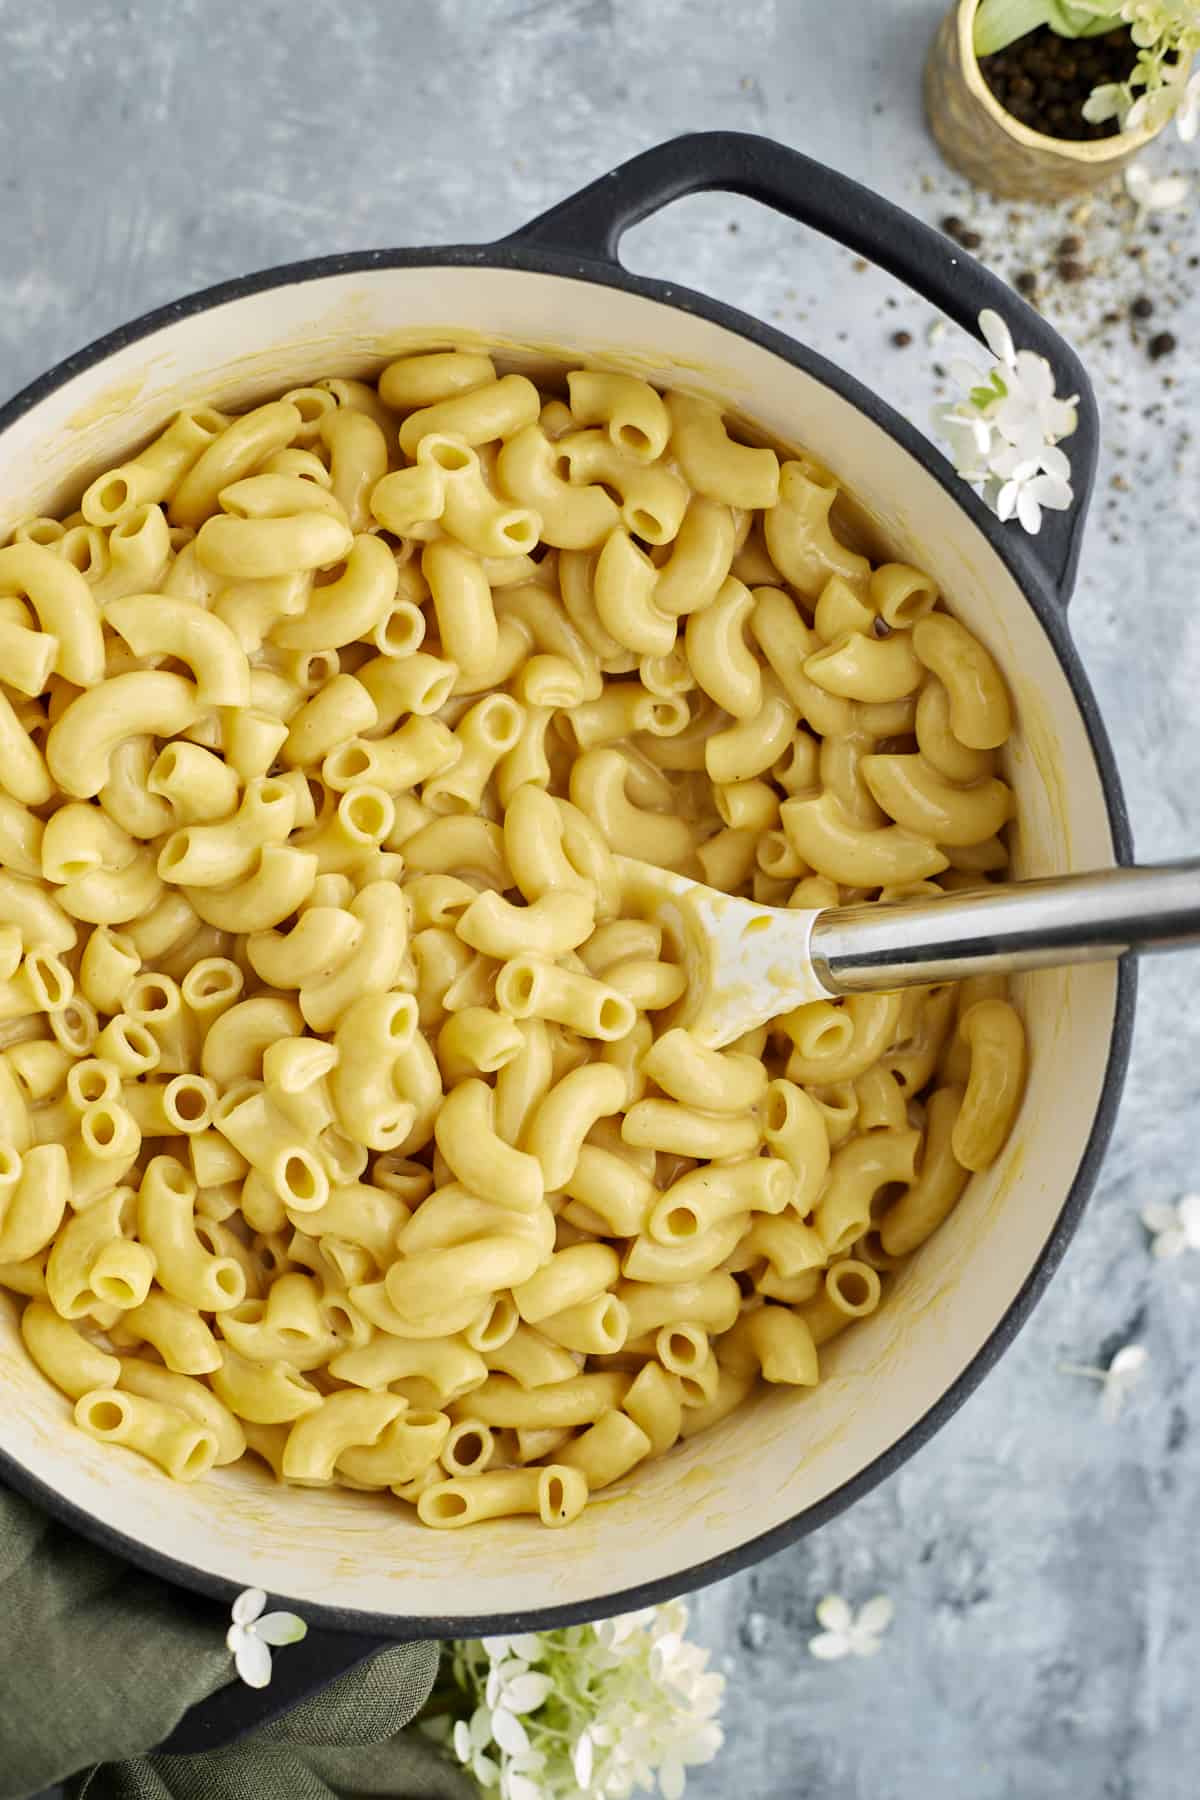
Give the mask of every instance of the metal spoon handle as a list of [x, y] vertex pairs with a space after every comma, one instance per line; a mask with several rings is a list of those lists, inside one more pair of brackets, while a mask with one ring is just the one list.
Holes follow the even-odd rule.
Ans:
[[811, 932], [811, 955], [815, 973], [831, 994], [848, 994], [965, 978], [975, 975], [1111, 959], [1133, 949], [1164, 949], [1200, 940], [1200, 858], [1163, 866], [1115, 869], [948, 893], [941, 897], [827, 910], [816, 916]]

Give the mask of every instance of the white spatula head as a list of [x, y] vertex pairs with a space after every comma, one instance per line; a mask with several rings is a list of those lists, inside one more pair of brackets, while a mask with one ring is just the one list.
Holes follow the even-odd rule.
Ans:
[[722, 1048], [751, 1030], [810, 1001], [830, 998], [829, 990], [819, 980], [811, 963], [810, 940], [817, 909], [784, 910], [729, 896], [676, 873], [628, 858], [618, 857], [624, 891], [630, 905], [662, 925], [687, 973], [688, 987], [675, 1022], [686, 1027], [699, 1042], [710, 1048]]

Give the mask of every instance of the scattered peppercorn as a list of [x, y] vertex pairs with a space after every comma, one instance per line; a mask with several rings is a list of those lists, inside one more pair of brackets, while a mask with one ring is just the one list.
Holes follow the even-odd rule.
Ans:
[[1161, 332], [1156, 334], [1151, 338], [1147, 347], [1150, 358], [1156, 361], [1169, 354], [1175, 350], [1177, 340], [1171, 332]]
[[891, 338], [891, 342], [895, 347], [902, 348], [908, 347], [913, 342], [912, 335], [908, 330], [901, 329], [892, 333]]
[[1083, 240], [1077, 235], [1071, 234], [1064, 237], [1058, 244], [1056, 254], [1061, 258], [1068, 258], [1077, 257], [1083, 249]]
[[1026, 269], [1017, 273], [1015, 277], [1015, 285], [1018, 291], [1028, 297], [1036, 293], [1038, 285], [1037, 275], [1032, 269]]
[[1060, 279], [1067, 283], [1076, 283], [1085, 278], [1087, 271], [1082, 263], [1072, 258], [1062, 258], [1057, 265], [1057, 273]]
[[966, 229], [960, 233], [958, 240], [963, 247], [971, 251], [979, 249], [982, 245], [983, 239], [980, 233], [972, 229]]
[[1153, 312], [1153, 303], [1148, 296], [1140, 296], [1133, 301], [1130, 308], [1130, 313], [1134, 318], [1143, 320], [1149, 318]]
[[947, 235], [957, 239], [962, 231], [966, 228], [964, 222], [958, 215], [950, 214], [944, 216], [940, 221], [940, 229]]

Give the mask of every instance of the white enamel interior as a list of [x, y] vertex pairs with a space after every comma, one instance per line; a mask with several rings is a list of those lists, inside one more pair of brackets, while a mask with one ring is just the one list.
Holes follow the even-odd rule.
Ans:
[[[982, 1350], [1036, 1263], [1076, 1174], [1097, 1110], [1114, 1025], [1116, 969], [1102, 966], [1042, 974], [1021, 984], [1032, 1049], [1029, 1091], [1014, 1136], [998, 1166], [974, 1182], [952, 1218], [906, 1269], [884, 1309], [824, 1353], [825, 1378], [812, 1393], [776, 1391], [599, 1497], [566, 1534], [521, 1521], [443, 1535], [420, 1528], [409, 1509], [362, 1494], [277, 1488], [256, 1461], [190, 1486], [175, 1486], [135, 1454], [93, 1442], [70, 1425], [68, 1403], [33, 1369], [19, 1341], [13, 1301], [0, 1301], [1, 1446], [10, 1458], [94, 1519], [195, 1570], [295, 1599], [390, 1618], [460, 1619], [570, 1605], [603, 1613], [607, 1596], [673, 1577], [743, 1545], [825, 1499], [872, 1464], [928, 1412]], [[378, 268], [269, 290], [170, 324], [68, 381], [0, 436], [0, 533], [20, 517], [73, 504], [86, 481], [150, 434], [184, 400], [238, 407], [323, 374], [375, 372], [391, 349], [454, 341], [542, 347], [712, 393], [783, 441], [810, 448], [859, 496], [894, 554], [929, 568], [958, 613], [995, 653], [1014, 690], [1020, 727], [1008, 771], [1020, 797], [1019, 873], [1046, 874], [1112, 864], [1114, 853], [1100, 781], [1081, 717], [1051, 646], [1012, 577], [955, 502], [905, 450], [845, 399], [768, 351], [714, 324], [630, 293], [562, 278], [485, 268]]]

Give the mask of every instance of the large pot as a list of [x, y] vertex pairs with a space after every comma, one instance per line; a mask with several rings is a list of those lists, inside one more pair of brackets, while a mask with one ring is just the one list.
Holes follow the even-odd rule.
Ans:
[[[647, 151], [499, 244], [334, 256], [231, 281], [119, 329], [38, 380], [0, 413], [0, 522], [72, 506], [86, 481], [150, 435], [180, 403], [205, 397], [234, 410], [321, 373], [373, 374], [396, 349], [443, 342], [490, 344], [525, 367], [550, 353], [614, 365], [711, 393], [782, 441], [808, 446], [853, 490], [891, 551], [930, 569], [958, 613], [994, 652], [1014, 688], [1020, 727], [1006, 772], [1019, 795], [1018, 873], [1046, 874], [1129, 861], [1131, 845], [1113, 758], [1068, 632], [1066, 608], [1096, 451], [1095, 401], [1075, 355], [1035, 312], [952, 244], [856, 184], [777, 144], [719, 132], [686, 137]], [[581, 1620], [667, 1597], [753, 1563], [825, 1522], [901, 1465], [959, 1406], [1014, 1336], [1057, 1264], [1082, 1211], [1111, 1128], [1126, 1064], [1134, 989], [1132, 968], [1101, 965], [1041, 973], [1020, 983], [1032, 1047], [1028, 1096], [1009, 1148], [901, 1276], [885, 1307], [827, 1351], [827, 1377], [812, 1393], [771, 1392], [602, 1497], [565, 1535], [510, 1521], [465, 1534], [427, 1532], [409, 1510], [361, 1493], [277, 1488], [256, 1465], [223, 1470], [196, 1485], [174, 1486], [142, 1459], [94, 1442], [69, 1425], [69, 1405], [33, 1368], [18, 1338], [15, 1303], [0, 1299], [0, 1476], [88, 1536], [185, 1586], [226, 1600], [248, 1584], [266, 1587], [317, 1625], [394, 1636], [458, 1636]], [[1017, 340], [1051, 359], [1059, 392], [1079, 394], [1079, 429], [1071, 442], [1077, 503], [1033, 540], [995, 520], [927, 441], [856, 380], [784, 334], [692, 292], [627, 274], [616, 256], [623, 230], [674, 199], [701, 189], [737, 190], [821, 231], [889, 269], [970, 330], [984, 305], [1004, 313]]]

